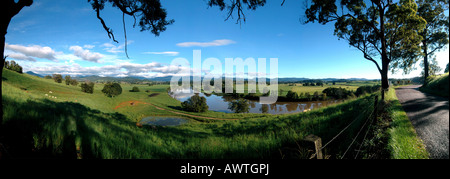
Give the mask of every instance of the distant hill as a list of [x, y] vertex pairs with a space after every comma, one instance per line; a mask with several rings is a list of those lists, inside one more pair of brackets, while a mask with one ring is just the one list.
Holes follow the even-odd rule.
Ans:
[[31, 74], [29, 75], [37, 76], [43, 78], [44, 76], [33, 72], [31, 71], [27, 71], [26, 74]]
[[[85, 81], [87, 80], [95, 82], [105, 82], [107, 81], [124, 82], [134, 83], [141, 82], [155, 81], [162, 82], [170, 82], [172, 78], [172, 76], [161, 77], [147, 78], [138, 76], [120, 77], [103, 77], [95, 75], [92, 75], [88, 76], [72, 76], [73, 79], [77, 79], [79, 81]], [[369, 81], [372, 79], [358, 78], [351, 78], [347, 79], [337, 78], [331, 78], [315, 79], [300, 77], [286, 77], [282, 78], [278, 78], [278, 83], [287, 83], [310, 82], [320, 81], [331, 82], [337, 82], [358, 81]], [[38, 74], [31, 71], [29, 71], [25, 73], [32, 75], [40, 77], [43, 77], [48, 74]], [[225, 78], [221, 79], [225, 81]], [[192, 80], [192, 75], [191, 78]]]

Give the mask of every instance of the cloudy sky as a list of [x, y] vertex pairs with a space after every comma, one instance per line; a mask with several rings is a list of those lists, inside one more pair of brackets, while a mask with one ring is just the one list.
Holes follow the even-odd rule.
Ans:
[[[174, 59], [183, 58], [192, 63], [194, 50], [201, 50], [201, 59], [215, 58], [224, 63], [226, 58], [278, 58], [278, 77], [337, 78], [359, 78], [380, 79], [379, 74], [374, 64], [364, 59], [361, 53], [333, 35], [334, 25], [300, 24], [304, 10], [302, 1], [287, 1], [280, 7], [282, 1], [270, 0], [265, 6], [254, 11], [245, 11], [246, 23], [236, 24], [236, 18], [225, 21], [227, 14], [216, 7], [208, 7], [205, 0], [179, 0], [163, 1], [162, 5], [167, 11], [169, 19], [175, 19], [174, 24], [167, 26], [167, 30], [157, 37], [149, 32], [140, 32], [139, 27], [133, 28], [134, 19], [126, 16], [128, 59], [124, 53], [125, 43], [122, 20], [122, 13], [117, 9], [107, 5], [101, 14], [107, 24], [113, 31], [119, 43], [115, 43], [109, 38], [87, 0], [38, 0], [30, 7], [26, 7], [12, 19], [6, 38], [5, 52], [9, 60], [16, 60], [27, 71], [43, 74], [60, 73], [64, 75], [94, 75], [123, 77], [128, 76], [159, 77], [178, 75], [189, 64], [171, 64]], [[449, 60], [448, 48], [437, 54], [438, 64], [444, 69]], [[397, 78], [419, 76], [421, 69], [417, 62], [416, 69], [406, 76], [399, 72], [390, 76]]]

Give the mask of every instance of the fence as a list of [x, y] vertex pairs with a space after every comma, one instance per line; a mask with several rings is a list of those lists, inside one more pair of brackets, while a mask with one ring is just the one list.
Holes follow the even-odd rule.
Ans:
[[[315, 153], [309, 158], [311, 159], [315, 158], [319, 159], [323, 159], [323, 155], [322, 150], [326, 147], [336, 139], [354, 123], [359, 119], [357, 118], [356, 118], [340, 131], [340, 132], [324, 145], [322, 147], [322, 141], [320, 137], [313, 135], [308, 135], [304, 140], [306, 141], [313, 142], [315, 147]], [[373, 106], [373, 109], [370, 114], [366, 119], [364, 123], [356, 135], [352, 140], [352, 141], [345, 151], [343, 155], [341, 157], [342, 160], [353, 145], [367, 124], [369, 124], [369, 125], [368, 129], [373, 125], [373, 120], [374, 122], [377, 117], [378, 105], [378, 95], [376, 95], [374, 104], [367, 109], [370, 110]], [[361, 149], [363, 143], [362, 141], [359, 147], [355, 156], [355, 160], [357, 158]], [[365, 141], [369, 130], [367, 130], [364, 136], [363, 141]]]

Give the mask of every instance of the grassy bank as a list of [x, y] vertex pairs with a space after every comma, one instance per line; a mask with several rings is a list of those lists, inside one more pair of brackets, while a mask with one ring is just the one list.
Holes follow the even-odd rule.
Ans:
[[391, 88], [387, 94], [386, 98], [388, 102], [386, 110], [389, 116], [390, 120], [389, 128], [387, 130], [388, 140], [387, 147], [390, 152], [390, 158], [395, 159], [425, 159], [429, 158], [429, 155], [425, 149], [424, 145], [421, 139], [416, 134], [415, 130], [397, 98], [395, 93], [395, 89]]
[[435, 76], [430, 76], [427, 80], [427, 84], [421, 87], [420, 90], [424, 92], [433, 94], [449, 98], [449, 73], [446, 73], [441, 75]]
[[[210, 112], [198, 114], [190, 113], [207, 117], [236, 118], [240, 120], [200, 120], [188, 117], [188, 123], [177, 127], [159, 127], [137, 126], [136, 122], [143, 116], [183, 116], [168, 110], [185, 113], [178, 110], [179, 102], [167, 95], [165, 91], [168, 86], [138, 86], [143, 91], [150, 90], [150, 93], [143, 92], [134, 93], [128, 92], [134, 85], [123, 85], [123, 94], [113, 98], [108, 98], [101, 93], [102, 84], [96, 84], [93, 94], [82, 93], [78, 87], [59, 84], [49, 80], [4, 70], [2, 84], [3, 123], [1, 132], [2, 140], [11, 158], [32, 158], [36, 157], [55, 158], [179, 158], [187, 159], [192, 158], [249, 158], [253, 159], [282, 158], [308, 158], [312, 153], [309, 146], [301, 142], [304, 137], [311, 134], [321, 137], [324, 143], [330, 141], [349, 124], [353, 124], [324, 149], [324, 153], [331, 158], [340, 158], [351, 142], [370, 112], [370, 107], [373, 102], [373, 96], [367, 96], [347, 101], [341, 104], [304, 113], [278, 115], [262, 114], [229, 114], [214, 112]], [[131, 105], [123, 103], [131, 100], [140, 101], [151, 104], [138, 103]], [[56, 96], [58, 98], [48, 98], [45, 94]]]

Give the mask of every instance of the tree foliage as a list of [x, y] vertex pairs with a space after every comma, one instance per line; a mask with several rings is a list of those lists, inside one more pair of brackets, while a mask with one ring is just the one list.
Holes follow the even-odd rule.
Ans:
[[[312, 4], [306, 9], [305, 13], [307, 21], [304, 23], [317, 22], [321, 24], [326, 24], [330, 22], [335, 22], [335, 29], [334, 34], [340, 39], [346, 39], [349, 45], [362, 52], [365, 59], [374, 63], [381, 75], [383, 89], [389, 88], [388, 77], [388, 72], [392, 62], [391, 68], [401, 68], [407, 72], [417, 60], [420, 53], [420, 48], [421, 38], [419, 34], [424, 28], [426, 23], [424, 19], [417, 15], [417, 4], [412, 0], [401, 0], [395, 3], [390, 0], [373, 0], [369, 1], [359, 0], [311, 0]], [[378, 63], [381, 59], [381, 65]]]
[[246, 99], [242, 99], [242, 98], [240, 99], [231, 101], [228, 105], [229, 106], [228, 109], [229, 109], [236, 113], [248, 113], [250, 109], [248, 100]]
[[11, 61], [5, 61], [5, 65], [4, 63], [5, 68], [6, 68], [10, 70], [15, 71], [19, 73], [23, 73], [22, 71], [22, 67], [17, 63], [13, 60]]
[[109, 82], [105, 84], [103, 90], [102, 88], [102, 92], [107, 96], [110, 97], [114, 97], [120, 95], [122, 92], [122, 88], [120, 84], [119, 83], [115, 83]]
[[195, 112], [204, 112], [208, 111], [209, 108], [206, 102], [206, 98], [204, 97], [202, 97], [197, 94], [194, 95], [189, 98], [189, 99], [184, 102], [181, 103], [182, 109], [186, 111]]
[[[422, 51], [423, 61], [422, 63], [424, 71], [421, 73], [425, 80], [429, 75], [434, 75], [437, 66], [434, 61], [429, 61], [433, 56], [434, 53], [444, 48], [449, 42], [449, 18], [445, 14], [445, 10], [448, 9], [448, 0], [417, 0], [418, 8], [417, 14], [423, 18], [427, 21], [426, 28], [420, 33], [419, 33], [422, 37]], [[435, 71], [429, 71], [433, 69]]]
[[53, 74], [52, 77], [53, 80], [58, 83], [62, 83], [63, 78], [61, 74]]
[[94, 86], [95, 84], [93, 82], [87, 81], [81, 84], [81, 91], [86, 93], [90, 93], [92, 94], [94, 90]]

